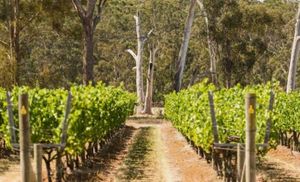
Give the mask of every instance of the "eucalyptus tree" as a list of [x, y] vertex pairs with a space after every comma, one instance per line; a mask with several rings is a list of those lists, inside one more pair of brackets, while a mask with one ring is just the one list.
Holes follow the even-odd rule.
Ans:
[[84, 46], [83, 53], [83, 84], [86, 85], [90, 82], [94, 83], [94, 76], [93, 72], [94, 66], [94, 57], [93, 53], [94, 49], [94, 34], [96, 27], [100, 21], [101, 20], [101, 16], [106, 2], [106, 0], [87, 0], [85, 4], [79, 0], [72, 0], [72, 2], [80, 18], [83, 30], [83, 48]]
[[7, 65], [7, 69], [8, 73], [6, 77], [10, 77], [9, 81], [10, 87], [13, 85], [20, 85], [24, 83], [24, 74], [26, 74], [26, 71], [24, 71], [24, 64], [26, 63], [24, 59], [24, 35], [29, 27], [40, 15], [41, 11], [42, 3], [33, 1], [7, 0], [5, 0], [0, 3], [2, 15], [1, 13], [1, 30], [0, 40], [2, 48], [5, 52]]
[[[211, 39], [210, 26], [210, 21], [205, 7], [203, 3], [203, 0], [197, 0], [197, 4], [198, 4], [202, 13], [203, 17], [205, 21], [207, 38], [207, 42], [210, 59], [210, 68], [211, 80], [214, 85], [218, 85], [217, 75], [216, 64], [217, 66], [216, 44], [212, 38]], [[211, 18], [214, 18], [212, 15]], [[214, 20], [211, 22], [215, 22]]]
[[136, 112], [140, 113], [142, 111], [145, 100], [143, 78], [143, 51], [146, 41], [151, 34], [153, 30], [150, 30], [147, 35], [143, 35], [142, 33], [141, 26], [140, 18], [140, 14], [138, 11], [136, 16], [135, 14], [134, 18], [136, 23], [137, 47], [137, 53], [134, 53], [134, 51], [130, 49], [125, 50], [134, 58], [134, 59], [136, 66], [135, 68], [136, 72], [136, 91], [138, 99], [138, 111]]
[[191, 34], [191, 31], [194, 19], [196, 4], [196, 0], [191, 0], [190, 2], [190, 6], [188, 15], [184, 31], [183, 41], [181, 46], [178, 59], [176, 65], [177, 63], [177, 70], [175, 76], [174, 89], [178, 92], [180, 91], [182, 83], [184, 69], [186, 62], [186, 57], [189, 43]]

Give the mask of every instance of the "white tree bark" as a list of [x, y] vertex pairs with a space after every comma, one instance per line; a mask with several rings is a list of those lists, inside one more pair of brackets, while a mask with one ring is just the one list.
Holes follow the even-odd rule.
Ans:
[[216, 51], [213, 42], [213, 40], [211, 39], [209, 27], [209, 22], [207, 13], [202, 0], [197, 0], [197, 4], [198, 4], [203, 14], [205, 21], [206, 25], [207, 37], [208, 47], [210, 58], [210, 70], [212, 83], [215, 85], [217, 85], [218, 81], [217, 82], [217, 77], [216, 64], [217, 60]]
[[155, 63], [156, 59], [156, 53], [158, 50], [158, 48], [154, 48], [153, 46], [150, 46], [150, 54], [148, 70], [147, 77], [147, 85], [146, 92], [145, 105], [143, 113], [146, 114], [152, 114], [152, 106], [153, 90], [154, 72]]
[[177, 62], [177, 71], [175, 75], [175, 82], [174, 87], [177, 92], [181, 89], [182, 80], [183, 76], [183, 73], [186, 62], [186, 58], [188, 47], [189, 42], [191, 33], [191, 30], [194, 18], [196, 0], [191, 0], [190, 5], [188, 16], [185, 26], [183, 42], [180, 49], [179, 56]]
[[137, 102], [138, 102], [137, 113], [141, 113], [143, 109], [143, 104], [145, 101], [144, 91], [143, 78], [143, 66], [142, 68], [143, 62], [143, 58], [142, 60], [143, 54], [143, 49], [145, 42], [152, 32], [154, 30], [150, 30], [147, 36], [142, 36], [141, 32], [140, 21], [139, 13], [135, 16], [134, 17], [136, 24], [137, 44], [137, 54], [133, 53], [135, 52], [131, 50], [130, 49], [126, 50], [129, 54], [131, 54], [135, 61], [136, 65], [136, 90], [138, 99]]
[[292, 47], [290, 64], [288, 77], [287, 86], [287, 93], [288, 93], [294, 90], [296, 85], [296, 78], [297, 66], [297, 62], [299, 58], [299, 51], [300, 47], [299, 43], [300, 37], [300, 4], [299, 4], [296, 18], [295, 31], [293, 43]]
[[137, 51], [136, 68], [136, 76], [137, 92], [140, 103], [142, 105], [143, 102], [144, 104], [144, 95], [143, 78], [143, 66], [142, 68], [143, 63], [142, 56], [144, 44], [141, 34], [140, 21], [139, 12], [136, 17], [135, 15], [134, 18], [136, 22], [137, 43]]
[[132, 50], [128, 49], [127, 51], [130, 55], [131, 54], [135, 61], [136, 65], [136, 88], [138, 108], [137, 109], [137, 113], [139, 113], [141, 112], [143, 108], [144, 98], [143, 77], [142, 66], [142, 61], [143, 41], [141, 36], [141, 32], [140, 23], [139, 12], [136, 17], [135, 15], [134, 18], [136, 22], [136, 26], [137, 42], [137, 54], [135, 54]]

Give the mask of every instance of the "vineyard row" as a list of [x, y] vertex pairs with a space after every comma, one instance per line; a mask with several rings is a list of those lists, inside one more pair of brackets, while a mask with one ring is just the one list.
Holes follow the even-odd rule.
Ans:
[[[67, 120], [68, 129], [67, 130], [67, 138], [65, 146], [63, 146], [63, 151], [50, 148], [44, 151], [44, 159], [48, 168], [49, 181], [51, 176], [50, 162], [54, 160], [62, 157], [66, 158], [66, 167], [72, 170], [80, 166], [79, 162], [83, 162], [92, 155], [110, 139], [112, 135], [121, 129], [124, 124], [127, 117], [132, 114], [136, 99], [134, 94], [128, 93], [121, 88], [107, 87], [100, 83], [95, 86], [74, 86], [70, 88], [70, 93], [72, 98], [70, 110]], [[65, 117], [66, 107], [66, 103], [68, 96], [68, 91], [63, 89], [42, 89], [36, 88], [32, 89], [25, 87], [15, 87], [11, 93], [10, 101], [12, 105], [12, 112], [14, 124], [12, 129], [15, 133], [17, 144], [19, 140], [18, 104], [18, 96], [22, 93], [28, 93], [29, 97], [29, 107], [31, 143], [56, 144], [60, 144], [63, 133], [63, 128]], [[6, 91], [0, 88], [0, 138], [4, 139], [7, 147], [12, 147], [11, 136], [11, 131], [9, 125], [9, 118], [7, 112], [7, 108], [8, 104]]]

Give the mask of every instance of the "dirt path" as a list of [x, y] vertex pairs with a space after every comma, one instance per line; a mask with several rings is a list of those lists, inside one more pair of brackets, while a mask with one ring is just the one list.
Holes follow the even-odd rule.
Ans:
[[177, 173], [176, 180], [171, 180], [173, 181], [196, 182], [200, 181], [207, 182], [214, 182], [221, 181], [217, 177], [215, 172], [209, 164], [203, 159], [198, 155], [196, 153], [186, 141], [184, 137], [175, 129], [171, 126], [170, 122], [162, 124], [160, 129], [162, 134], [162, 139], [165, 150], [165, 153], [170, 167]]
[[[140, 130], [144, 139], [148, 139], [151, 144], [149, 145], [144, 159], [136, 158], [138, 160], [132, 163], [139, 164], [134, 166], [135, 169], [130, 170], [132, 166], [127, 164], [126, 159], [119, 171], [124, 175], [116, 175], [115, 181], [148, 181], [185, 182], [197, 182], [201, 181], [206, 182], [215, 182], [219, 181], [215, 173], [206, 161], [200, 158], [192, 148], [188, 144], [182, 135], [173, 128], [170, 123], [162, 120], [155, 120], [145, 119], [143, 120], [132, 120], [127, 122], [129, 126], [132, 126]], [[134, 175], [136, 170], [146, 171], [143, 178], [129, 178]], [[129, 176], [123, 173], [125, 167], [125, 171], [131, 171]], [[147, 130], [151, 131], [150, 136]], [[142, 153], [146, 151], [141, 150]], [[135, 154], [135, 151], [131, 152]]]

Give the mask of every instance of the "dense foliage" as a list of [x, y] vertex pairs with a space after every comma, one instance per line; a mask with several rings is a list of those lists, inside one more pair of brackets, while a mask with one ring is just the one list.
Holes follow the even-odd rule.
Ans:
[[[94, 87], [92, 86], [75, 86], [71, 87], [72, 99], [71, 108], [71, 112], [69, 116], [68, 137], [67, 146], [66, 150], [72, 154], [80, 154], [85, 148], [85, 144], [88, 142], [101, 142], [107, 134], [122, 126], [124, 124], [126, 117], [132, 113], [135, 102], [135, 96], [123, 90], [122, 88], [106, 87], [101, 82]], [[68, 93], [67, 90], [59, 89], [54, 90], [34, 88], [33, 90], [26, 87], [15, 87], [12, 92], [12, 98], [14, 117], [16, 128], [18, 128], [18, 110], [17, 98], [19, 94], [26, 91], [29, 95], [30, 113], [31, 137], [33, 143], [60, 143], [62, 124], [64, 116], [66, 101]], [[0, 132], [5, 135], [6, 140], [9, 142], [8, 120], [6, 108], [7, 104], [4, 90], [0, 90], [0, 95], [1, 103], [0, 108], [1, 114], [0, 118], [1, 128]]]
[[[166, 96], [165, 111], [166, 117], [172, 121], [174, 126], [188, 138], [193, 141], [195, 145], [202, 148], [209, 153], [213, 142], [212, 125], [208, 95], [208, 91], [214, 91], [214, 102], [220, 142], [223, 143], [227, 143], [229, 136], [240, 136], [241, 142], [245, 142], [245, 95], [249, 92], [256, 93], [257, 97], [256, 115], [257, 127], [257, 134], [256, 139], [257, 143], [263, 143], [266, 129], [266, 121], [271, 115], [268, 111], [269, 100], [270, 96], [271, 84], [248, 87], [243, 88], [239, 85], [229, 89], [222, 89], [217, 91], [214, 87], [206, 82], [203, 82], [180, 92], [178, 94], [172, 93]], [[276, 85], [276, 91], [278, 86]]]

